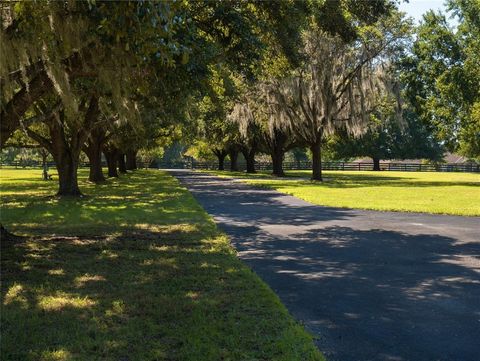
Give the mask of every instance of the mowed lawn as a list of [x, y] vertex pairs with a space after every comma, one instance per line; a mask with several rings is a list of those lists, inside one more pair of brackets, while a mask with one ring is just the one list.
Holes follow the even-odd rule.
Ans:
[[212, 221], [191, 196], [176, 180], [164, 172], [140, 170], [98, 186], [86, 182], [86, 170], [81, 171], [81, 188], [88, 196], [80, 200], [49, 197], [56, 191], [56, 181], [40, 181], [41, 170], [16, 170], [0, 169], [1, 209], [1, 222], [12, 231], [26, 237], [14, 243], [2, 241], [1, 326], [1, 360], [220, 360], [323, 360], [308, 333], [293, 320], [274, 293], [248, 268], [239, 261], [226, 236], [219, 232]]
[[327, 206], [390, 211], [424, 212], [429, 213], [471, 216], [480, 216], [480, 174], [470, 173], [401, 172], [343, 171], [324, 171], [324, 182], [314, 182], [309, 179], [311, 171], [289, 171], [286, 178], [277, 178], [261, 173], [251, 176], [244, 173], [223, 171], [214, 173], [223, 176], [234, 176], [242, 178], [246, 183], [272, 188], [284, 193], [292, 195], [312, 203]]

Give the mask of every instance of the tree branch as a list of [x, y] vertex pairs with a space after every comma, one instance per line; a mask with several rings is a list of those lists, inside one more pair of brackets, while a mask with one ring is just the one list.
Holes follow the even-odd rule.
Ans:
[[25, 131], [28, 136], [39, 143], [40, 145], [41, 146], [45, 148], [51, 153], [53, 149], [53, 146], [51, 142], [46, 138], [37, 133], [29, 128], [24, 128]]

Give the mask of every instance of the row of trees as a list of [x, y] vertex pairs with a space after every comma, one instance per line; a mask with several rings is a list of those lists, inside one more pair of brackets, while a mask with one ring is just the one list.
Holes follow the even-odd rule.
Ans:
[[[59, 195], [81, 195], [77, 178], [78, 161], [82, 150], [87, 154], [92, 165], [90, 179], [99, 183], [104, 179], [100, 165], [102, 150], [110, 164], [122, 159], [119, 153], [126, 153], [131, 163], [137, 146], [134, 139], [140, 139], [142, 121], [139, 112], [139, 103], [142, 97], [147, 96], [148, 86], [145, 75], [154, 74], [152, 69], [166, 67], [178, 55], [169, 32], [157, 31], [156, 21], [166, 27], [173, 26], [174, 9], [171, 4], [137, 3], [99, 3], [75, 2], [26, 2], [2, 3], [2, 32], [1, 41], [2, 59], [0, 68], [2, 85], [1, 132], [1, 146], [26, 141], [36, 142], [50, 153], [55, 161], [59, 176]], [[109, 174], [114, 175], [117, 167], [109, 166]], [[157, 43], [155, 47], [148, 45], [153, 41]]]
[[123, 169], [135, 160], [136, 153], [141, 149], [154, 148], [170, 139], [181, 137], [195, 127], [188, 108], [207, 93], [214, 92], [210, 79], [219, 69], [226, 68], [251, 79], [262, 45], [262, 38], [269, 34], [280, 39], [285, 30], [281, 26], [288, 15], [304, 5], [283, 1], [274, 9], [264, 2], [156, 2], [57, 1], [53, 2], [1, 2], [2, 29], [0, 38], [1, 122], [0, 142], [2, 147], [21, 142], [38, 144], [50, 153], [55, 161], [59, 176], [59, 195], [77, 196], [81, 194], [78, 184], [77, 171], [80, 153], [85, 151], [92, 165], [90, 180], [100, 182], [104, 179], [100, 165], [101, 153], [105, 154], [109, 167], [109, 175], [115, 176], [117, 167]]
[[88, 156], [91, 165], [90, 180], [97, 183], [104, 180], [100, 159], [103, 152], [108, 164], [108, 175], [114, 176], [128, 168], [134, 168], [138, 152], [144, 154], [177, 140], [187, 143], [206, 144], [218, 158], [221, 170], [227, 154], [234, 163], [240, 152], [247, 160], [247, 171], [254, 172], [255, 154], [264, 153], [271, 155], [275, 175], [283, 175], [282, 164], [285, 152], [296, 147], [308, 147], [312, 155], [312, 178], [321, 180], [321, 156], [323, 147], [328, 146], [344, 157], [363, 152], [377, 160], [403, 151], [417, 149], [418, 156], [432, 157], [446, 147], [473, 157], [479, 157], [479, 42], [478, 5], [474, 2], [451, 0], [449, 5], [461, 22], [456, 30], [451, 29], [442, 14], [429, 13], [413, 37], [413, 25], [396, 10], [396, 1], [382, 0], [363, 2], [348, 0], [317, 2], [278, 1], [274, 3], [253, 0], [217, 2], [97, 1], [1, 2], [2, 29], [0, 40], [1, 121], [0, 146], [24, 144], [43, 147], [53, 156], [59, 175], [59, 195], [81, 195], [76, 174], [81, 151]]
[[312, 179], [321, 180], [321, 151], [325, 146], [338, 157], [370, 156], [374, 162], [374, 169], [379, 171], [379, 159], [427, 158], [433, 160], [441, 159], [445, 150], [457, 151], [471, 158], [479, 158], [480, 124], [477, 113], [480, 80], [478, 76], [478, 51], [478, 22], [475, 13], [479, 11], [478, 5], [452, 0], [448, 5], [461, 22], [456, 31], [452, 29], [442, 14], [431, 12], [426, 14], [423, 22], [417, 29], [394, 10], [379, 14], [371, 23], [355, 21], [356, 31], [347, 38], [329, 32], [310, 19], [303, 24], [297, 62], [291, 62], [274, 55], [267, 58], [259, 76], [252, 82], [235, 79], [237, 94], [233, 97], [210, 98], [202, 105], [204, 129], [199, 144], [208, 144], [219, 161], [219, 169], [223, 169], [225, 156], [229, 155], [234, 170], [237, 153], [243, 153], [247, 166], [247, 172], [254, 172], [254, 157], [258, 152], [271, 155], [274, 175], [283, 176], [282, 162], [285, 152], [296, 147], [309, 147], [312, 158]]

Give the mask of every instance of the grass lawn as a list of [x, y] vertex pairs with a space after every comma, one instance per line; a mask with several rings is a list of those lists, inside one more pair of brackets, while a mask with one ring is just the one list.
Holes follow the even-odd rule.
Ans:
[[289, 171], [285, 179], [272, 177], [263, 173], [259, 173], [252, 176], [238, 172], [212, 172], [222, 176], [232, 176], [239, 177], [251, 184], [272, 188], [316, 204], [328, 206], [378, 210], [401, 211], [473, 216], [480, 216], [480, 174], [470, 173], [397, 172], [345, 171], [324, 171], [324, 182], [314, 182], [307, 179], [311, 176], [311, 171]]
[[274, 293], [248, 268], [238, 260], [225, 235], [218, 232], [214, 224], [185, 188], [165, 172], [140, 170], [98, 186], [86, 182], [86, 170], [80, 170], [81, 188], [88, 196], [79, 200], [48, 197], [56, 191], [57, 182], [41, 181], [41, 170], [0, 169], [1, 221], [9, 230], [26, 237], [17, 243], [2, 243], [1, 360], [10, 360], [240, 360], [324, 360], [314, 345], [311, 336], [293, 320]]

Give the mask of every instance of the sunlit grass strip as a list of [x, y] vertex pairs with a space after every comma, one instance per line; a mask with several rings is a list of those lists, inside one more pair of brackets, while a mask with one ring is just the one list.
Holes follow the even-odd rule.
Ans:
[[252, 176], [237, 172], [233, 173], [225, 172], [213, 172], [221, 176], [232, 176], [237, 177], [252, 185], [267, 187], [305, 200], [314, 204], [327, 206], [388, 211], [421, 212], [427, 213], [469, 216], [480, 216], [480, 174], [474, 173], [396, 172], [342, 171], [324, 171], [324, 182], [314, 182], [307, 179], [310, 175], [310, 171], [288, 171], [286, 179], [275, 178], [265, 173], [259, 173]]

